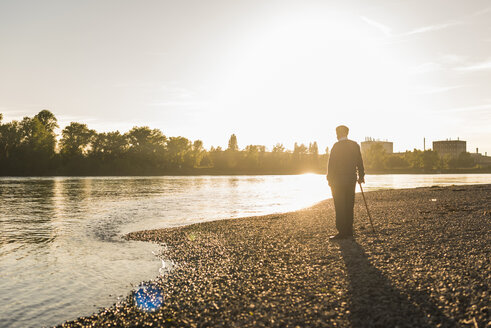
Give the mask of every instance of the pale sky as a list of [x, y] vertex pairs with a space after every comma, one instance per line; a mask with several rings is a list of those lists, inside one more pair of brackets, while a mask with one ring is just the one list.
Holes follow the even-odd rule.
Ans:
[[226, 146], [229, 136], [235, 132], [241, 149], [249, 144], [262, 144], [270, 148], [279, 141], [291, 150], [295, 141], [305, 143], [317, 141], [322, 152], [335, 141], [334, 127], [342, 123], [351, 128], [350, 138], [360, 141], [368, 137], [393, 140], [395, 152], [423, 148], [423, 136], [431, 146], [431, 141], [457, 137], [467, 141], [467, 151], [491, 154], [491, 1], [407, 0], [269, 1], [265, 0], [187, 1], [69, 0], [49, 1], [0, 0], [0, 109], [5, 121], [34, 115], [42, 109], [49, 109], [57, 116], [62, 127], [73, 121], [84, 123], [100, 132], [114, 130], [125, 132], [135, 125], [161, 129], [168, 136], [180, 136], [203, 140], [206, 146]]

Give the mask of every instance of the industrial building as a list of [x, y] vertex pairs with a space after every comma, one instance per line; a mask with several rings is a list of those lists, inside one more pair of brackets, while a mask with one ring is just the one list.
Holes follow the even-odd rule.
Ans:
[[462, 152], [466, 152], [466, 141], [460, 140], [456, 139], [458, 140], [449, 140], [437, 141], [433, 141], [433, 151], [435, 151], [442, 157], [448, 155], [451, 157], [455, 157], [459, 156]]
[[368, 137], [364, 138], [366, 140], [361, 142], [361, 149], [362, 153], [365, 152], [370, 149], [373, 145], [380, 144], [387, 154], [392, 154], [393, 152], [393, 142], [390, 142], [386, 140], [384, 141]]

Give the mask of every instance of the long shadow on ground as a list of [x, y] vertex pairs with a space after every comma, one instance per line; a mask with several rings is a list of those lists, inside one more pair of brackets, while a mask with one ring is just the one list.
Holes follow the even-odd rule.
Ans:
[[392, 285], [390, 281], [381, 271], [371, 264], [368, 256], [360, 245], [355, 240], [344, 240], [338, 243], [346, 266], [349, 284], [348, 293], [350, 300], [350, 310], [349, 319], [353, 327], [455, 327], [457, 323], [444, 315], [430, 299], [428, 295], [422, 298], [421, 292], [417, 292], [418, 305], [411, 301], [414, 295], [410, 293], [403, 293]]

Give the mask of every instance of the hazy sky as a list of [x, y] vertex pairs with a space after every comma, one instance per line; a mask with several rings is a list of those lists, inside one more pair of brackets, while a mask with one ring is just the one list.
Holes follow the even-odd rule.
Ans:
[[82, 122], [99, 131], [118, 130], [124, 132], [138, 124], [160, 129], [168, 136], [183, 136], [204, 141], [206, 146], [225, 146], [231, 133], [237, 134], [240, 148], [250, 144], [262, 144], [270, 147], [279, 141], [291, 150], [294, 141], [304, 142], [317, 141], [322, 150], [335, 141], [334, 127], [344, 123], [351, 128], [350, 138], [361, 141], [367, 136], [394, 141], [395, 152], [423, 147], [423, 137], [430, 141], [458, 137], [467, 141], [468, 151], [491, 152], [491, 1], [409, 0], [268, 1], [264, 0], [189, 1], [59, 0], [0, 0], [0, 109], [5, 121], [31, 116], [46, 108], [54, 112], [63, 127], [71, 121]]

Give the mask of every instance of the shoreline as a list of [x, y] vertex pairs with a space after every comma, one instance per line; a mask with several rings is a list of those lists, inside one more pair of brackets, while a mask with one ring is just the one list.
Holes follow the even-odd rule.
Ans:
[[[134, 175], [130, 174], [120, 175], [122, 174], [108, 175], [103, 174], [87, 175], [0, 175], [0, 178], [81, 178], [108, 178], [127, 177], [136, 178], [140, 177], [144, 178], [155, 177], [172, 177], [213, 176], [284, 176], [309, 174], [320, 175], [325, 175], [325, 172], [302, 171], [300, 172], [258, 172], [252, 171], [239, 173], [232, 171], [206, 172], [185, 172], [181, 171], [172, 173], [160, 174]], [[479, 170], [463, 170], [434, 171], [423, 172], [419, 171], [373, 171], [367, 170], [365, 174], [378, 176], [379, 175], [461, 175], [484, 175], [491, 174], [491, 166], [489, 169]]]
[[199, 326], [334, 326], [399, 326], [404, 327], [449, 326], [485, 326], [489, 317], [488, 300], [491, 265], [488, 256], [490, 252], [489, 234], [491, 217], [490, 198], [491, 184], [478, 185], [381, 190], [366, 193], [377, 234], [371, 233], [361, 195], [357, 192], [355, 207], [355, 240], [329, 243], [328, 236], [335, 233], [332, 199], [325, 200], [311, 207], [293, 212], [235, 219], [225, 219], [165, 229], [134, 232], [127, 235], [128, 239], [165, 243], [168, 247], [163, 257], [178, 264], [171, 273], [155, 280], [164, 293], [164, 303], [160, 311], [153, 313], [142, 313], [132, 305], [130, 294], [121, 306], [113, 306], [93, 315], [67, 322], [61, 326], [74, 327], [97, 325], [140, 326], [152, 323], [156, 326], [194, 327]]

